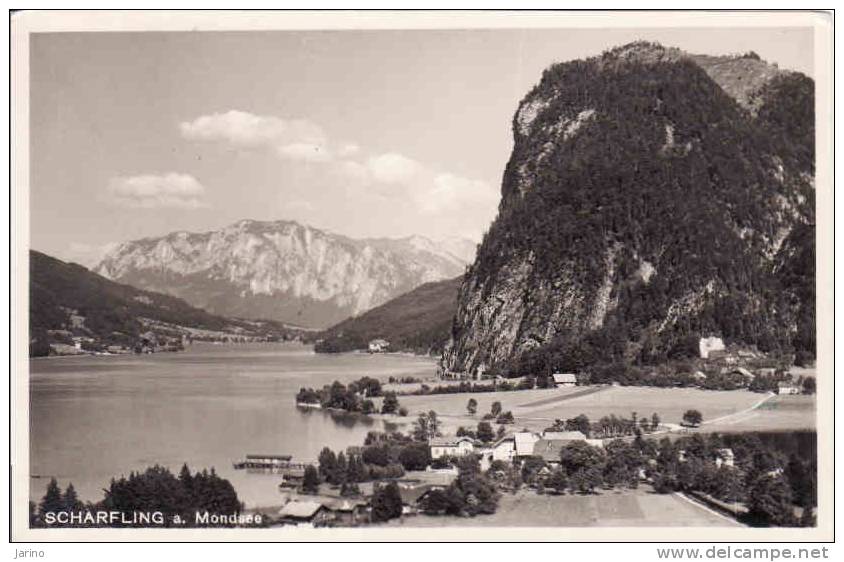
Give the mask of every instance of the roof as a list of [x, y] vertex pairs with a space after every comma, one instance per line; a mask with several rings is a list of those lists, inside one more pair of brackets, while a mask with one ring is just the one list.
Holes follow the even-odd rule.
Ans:
[[735, 367], [737, 368], [733, 368], [730, 372], [732, 373], [736, 373], [740, 374], [746, 378], [752, 379], [755, 378], [755, 375], [747, 369], [743, 367]]
[[438, 487], [430, 484], [425, 484], [421, 485], [408, 487], [400, 487], [399, 491], [403, 505], [415, 505], [420, 500], [429, 492]]
[[331, 511], [349, 512], [360, 507], [364, 507], [368, 504], [365, 500], [344, 498], [328, 498], [321, 501], [321, 504], [326, 508]]
[[734, 458], [734, 454], [731, 448], [722, 448], [717, 450], [718, 455], [723, 458]]
[[561, 432], [544, 432], [542, 436], [543, 440], [586, 440], [586, 436], [582, 432], [578, 431], [565, 431]]
[[370, 345], [379, 345], [383, 346], [385, 345], [389, 345], [388, 341], [384, 339], [374, 339], [369, 342]]
[[551, 440], [541, 439], [534, 444], [533, 455], [538, 456], [547, 462], [559, 462], [561, 458], [561, 450], [572, 441], [568, 440]]
[[571, 373], [556, 373], [552, 375], [552, 376], [555, 383], [577, 383], [576, 375]]
[[531, 432], [519, 432], [514, 435], [516, 450], [516, 454], [521, 456], [532, 455], [534, 444], [539, 438], [537, 435]]
[[323, 507], [322, 503], [315, 501], [301, 501], [295, 500], [286, 504], [279, 512], [279, 516], [286, 517], [302, 518], [307, 519], [312, 517]]
[[289, 461], [293, 458], [291, 455], [264, 454], [247, 454], [246, 457], [248, 459], [269, 459]]
[[450, 436], [448, 437], [434, 437], [429, 440], [429, 445], [442, 447], [449, 446], [457, 446], [461, 442], [466, 441], [472, 443], [473, 441], [472, 439], [466, 436], [457, 437], [455, 436]]
[[507, 434], [502, 437], [491, 443], [489, 447], [493, 449], [496, 448], [502, 444], [509, 441], [515, 445], [515, 439], [514, 434]]

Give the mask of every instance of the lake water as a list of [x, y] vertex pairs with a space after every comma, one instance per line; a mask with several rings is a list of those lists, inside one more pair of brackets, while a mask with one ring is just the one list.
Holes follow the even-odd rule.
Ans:
[[37, 359], [31, 362], [30, 498], [37, 501], [42, 497], [50, 476], [55, 476], [63, 487], [71, 481], [83, 500], [100, 500], [111, 478], [158, 463], [178, 471], [184, 461], [193, 469], [214, 467], [220, 475], [230, 480], [247, 506], [276, 505], [278, 477], [233, 470], [232, 463], [249, 453], [292, 454], [296, 460], [314, 460], [324, 445], [336, 450], [362, 443], [368, 430], [385, 430], [385, 420], [296, 408], [294, 397], [301, 386], [320, 387], [337, 379], [344, 383], [368, 374], [386, 381], [387, 376], [429, 376], [435, 371], [434, 359], [400, 355], [343, 354], [335, 355], [314, 354], [311, 347], [285, 344], [226, 345], [196, 344], [184, 352], [137, 356], [81, 357]]

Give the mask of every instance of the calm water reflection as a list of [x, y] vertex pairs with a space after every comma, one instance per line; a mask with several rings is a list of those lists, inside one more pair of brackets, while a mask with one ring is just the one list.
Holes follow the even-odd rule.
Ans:
[[300, 386], [320, 386], [338, 379], [344, 382], [366, 375], [381, 377], [430, 375], [436, 366], [433, 359], [393, 355], [346, 354], [337, 356], [315, 355], [310, 347], [275, 344], [244, 346], [220, 346], [197, 344], [184, 353], [141, 356], [90, 357], [34, 360], [31, 367], [30, 498], [37, 500], [42, 496], [50, 475], [58, 478], [63, 487], [71, 480], [83, 499], [98, 500], [111, 477], [159, 463], [177, 471], [184, 461], [193, 468], [212, 467], [234, 483], [240, 497], [249, 505], [273, 504], [276, 478], [232, 470], [231, 462], [248, 453], [288, 453], [299, 459], [314, 459], [325, 444], [336, 449], [361, 442], [369, 429], [384, 429], [384, 421], [358, 416], [295, 408], [293, 399]]

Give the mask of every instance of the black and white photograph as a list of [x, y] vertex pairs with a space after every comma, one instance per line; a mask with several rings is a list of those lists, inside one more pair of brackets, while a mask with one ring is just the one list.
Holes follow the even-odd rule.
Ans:
[[831, 538], [833, 475], [831, 17], [820, 12], [682, 13], [672, 13], [462, 12], [216, 12], [115, 14], [23, 13], [12, 16], [13, 175], [13, 282], [12, 426], [13, 536], [41, 541], [153, 540], [176, 530], [204, 541], [236, 529], [237, 540], [431, 540], [495, 540], [533, 529], [547, 540], [808, 540]]

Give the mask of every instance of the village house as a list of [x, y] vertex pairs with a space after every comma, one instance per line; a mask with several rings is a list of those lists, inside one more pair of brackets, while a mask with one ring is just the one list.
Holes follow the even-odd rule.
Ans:
[[556, 373], [552, 375], [554, 383], [557, 388], [564, 387], [570, 387], [576, 385], [577, 381], [575, 374], [567, 373]]
[[515, 451], [514, 458], [521, 458], [531, 456], [533, 455], [534, 445], [540, 438], [539, 435], [532, 432], [519, 432], [514, 434]]
[[731, 448], [721, 448], [716, 451], [715, 463], [717, 468], [721, 468], [721, 466], [734, 467], [735, 465], [735, 456]]
[[329, 512], [331, 522], [346, 526], [352, 526], [367, 522], [369, 519], [368, 509], [370, 504], [365, 500], [361, 499], [341, 498], [325, 498], [320, 500], [323, 506]]
[[474, 452], [474, 445], [473, 440], [468, 437], [463, 436], [461, 437], [438, 437], [430, 439], [429, 443], [432, 459], [437, 459], [445, 457], [461, 457]]
[[370, 341], [368, 345], [368, 349], [369, 353], [378, 353], [387, 352], [390, 344], [387, 340], [381, 339], [375, 339]]
[[802, 393], [800, 387], [791, 381], [783, 381], [778, 384], [777, 392], [781, 395], [797, 395]]
[[755, 379], [755, 375], [745, 367], [734, 367], [730, 368], [726, 368], [723, 370], [724, 374], [736, 376], [740, 376], [744, 380], [744, 384], [748, 384]]
[[578, 431], [549, 432], [543, 433], [541, 438], [534, 445], [532, 454], [541, 458], [548, 464], [555, 465], [560, 463], [561, 452], [565, 447], [574, 442], [581, 441], [591, 446], [598, 447], [603, 447], [603, 441], [599, 439], [588, 439], [582, 432]]
[[410, 515], [418, 513], [420, 503], [433, 489], [442, 489], [428, 484], [414, 485], [416, 486], [399, 487], [399, 492], [402, 502], [402, 515]]
[[491, 460], [495, 461], [496, 460], [508, 462], [512, 462], [512, 461], [516, 454], [515, 435], [508, 435], [494, 442], [491, 447]]
[[475, 369], [475, 377], [474, 375], [475, 380], [480, 380], [484, 379], [486, 375], [488, 370], [486, 364], [482, 363]]
[[706, 337], [704, 338], [700, 338], [699, 343], [699, 353], [701, 359], [715, 358], [710, 356], [713, 351], [717, 352], [726, 350], [722, 337]]
[[298, 489], [304, 480], [305, 469], [298, 467], [292, 467], [281, 470], [280, 472], [282, 479], [278, 486], [280, 490], [289, 489]]
[[328, 509], [320, 502], [311, 500], [292, 500], [283, 506], [278, 513], [278, 519], [280, 523], [305, 527], [323, 525], [332, 519], [332, 515]]

